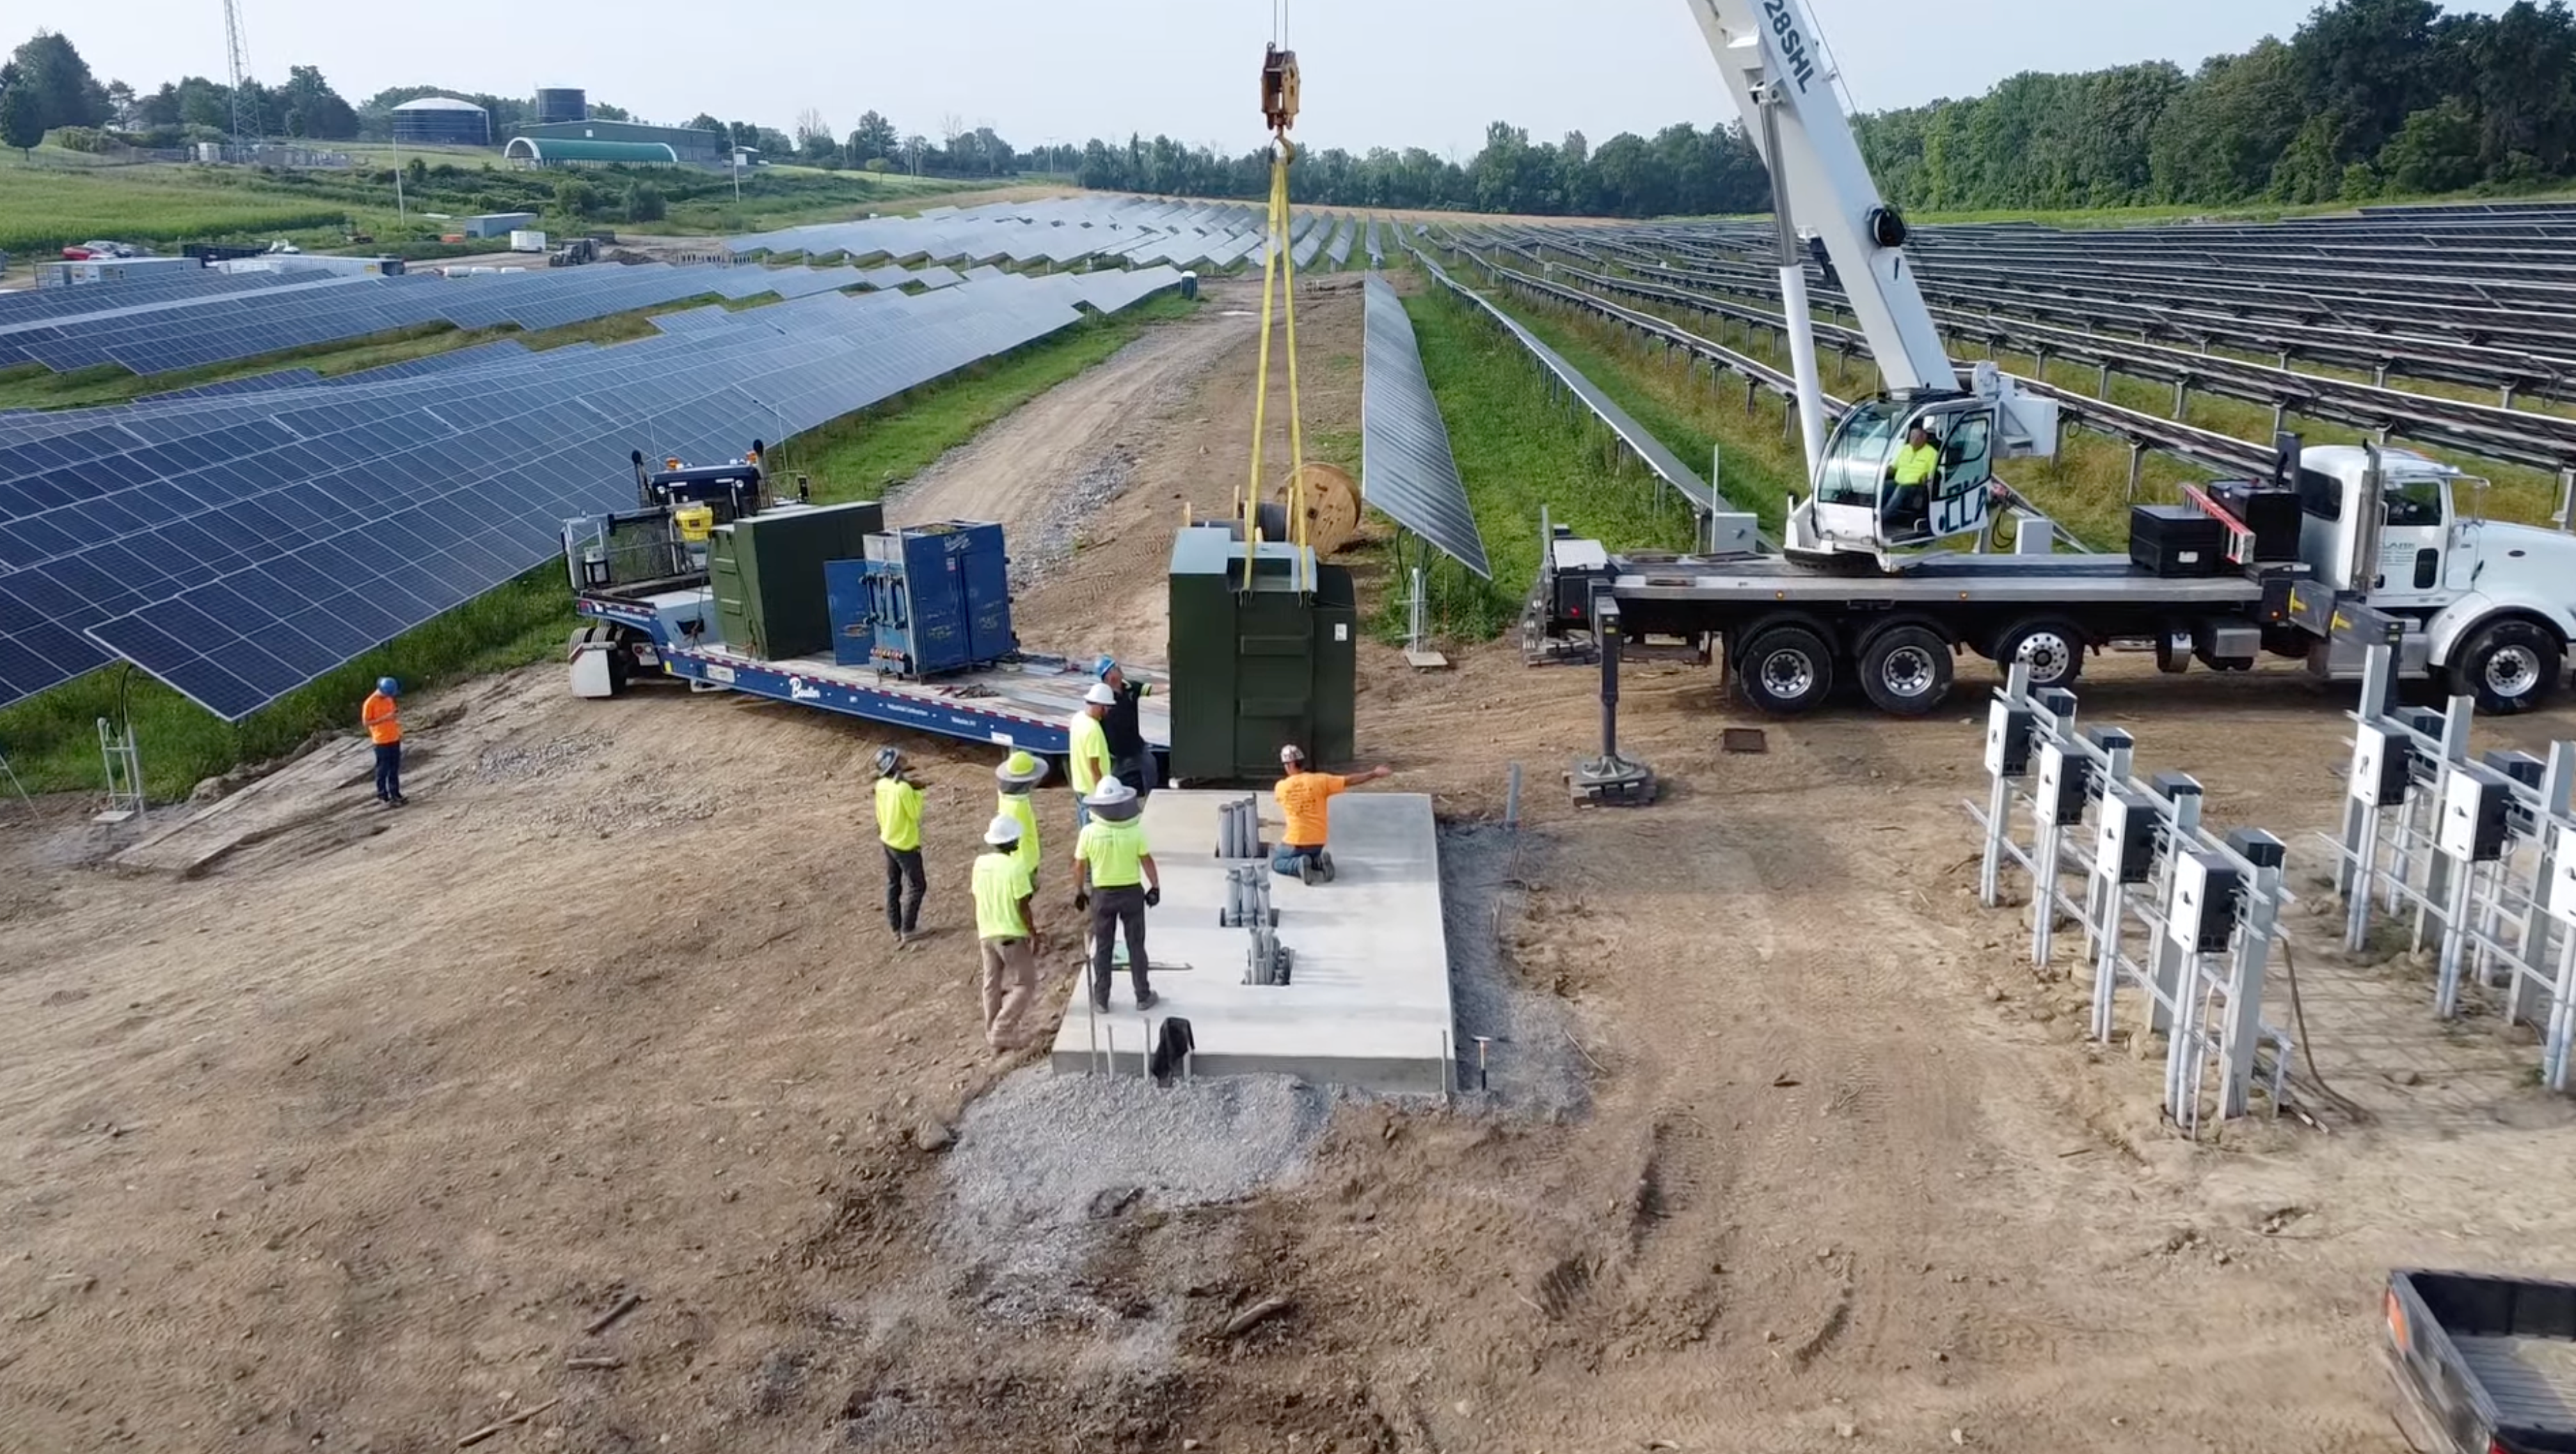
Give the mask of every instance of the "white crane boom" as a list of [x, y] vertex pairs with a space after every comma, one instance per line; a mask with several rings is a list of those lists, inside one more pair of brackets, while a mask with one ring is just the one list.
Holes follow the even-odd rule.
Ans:
[[[2053, 455], [2057, 430], [2055, 402], [2019, 393], [1991, 364], [1978, 364], [1965, 384], [1949, 357], [1903, 250], [1906, 224], [1880, 197], [1853, 138], [1813, 24], [1797, 0], [1687, 0], [1771, 177], [1780, 239], [1780, 284], [1812, 494], [1790, 517], [1788, 547], [1798, 552], [1886, 551], [1982, 530], [1987, 520], [1993, 459]], [[1800, 228], [1821, 240], [1892, 397], [1855, 407], [1827, 434], [1807, 300]]]

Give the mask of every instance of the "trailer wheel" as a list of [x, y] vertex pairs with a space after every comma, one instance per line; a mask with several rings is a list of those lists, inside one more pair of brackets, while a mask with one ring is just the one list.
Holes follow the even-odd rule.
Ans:
[[2470, 637], [2449, 668], [2453, 694], [2475, 696], [2478, 711], [2494, 714], [2510, 714], [2530, 710], [2544, 703], [2557, 690], [2564, 663], [2564, 649], [2554, 632], [2536, 622], [2515, 617], [2486, 625]]
[[2071, 688], [2082, 672], [2087, 635], [2073, 623], [2060, 618], [2037, 618], [2012, 625], [1998, 638], [1991, 658], [2007, 671], [2017, 661], [2029, 664], [2031, 690]]
[[1937, 708], [1949, 693], [1954, 677], [1953, 648], [1935, 631], [1920, 625], [1897, 625], [1877, 633], [1863, 651], [1860, 662], [1861, 686], [1873, 704], [1890, 715], [1921, 716]]
[[1758, 630], [1744, 644], [1734, 665], [1745, 695], [1757, 709], [1773, 716], [1800, 715], [1824, 703], [1834, 683], [1834, 656], [1824, 636], [1804, 626], [1784, 625]]

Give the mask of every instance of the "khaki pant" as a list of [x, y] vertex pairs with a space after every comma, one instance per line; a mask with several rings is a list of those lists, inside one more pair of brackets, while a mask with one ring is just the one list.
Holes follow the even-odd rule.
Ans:
[[1017, 1050], [1026, 1044], [1018, 1028], [1036, 994], [1036, 960], [1031, 939], [1023, 938], [985, 938], [980, 940], [982, 1006], [987, 1044], [998, 1050]]

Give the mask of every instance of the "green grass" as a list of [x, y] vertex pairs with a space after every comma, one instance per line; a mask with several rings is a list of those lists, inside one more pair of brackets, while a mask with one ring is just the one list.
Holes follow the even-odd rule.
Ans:
[[[550, 562], [374, 651], [236, 724], [227, 724], [142, 673], [107, 668], [0, 711], [0, 747], [31, 792], [98, 790], [103, 783], [94, 722], [114, 710], [122, 684], [142, 751], [148, 792], [159, 801], [183, 795], [202, 779], [286, 752], [315, 732], [351, 730], [357, 705], [378, 675], [393, 675], [415, 688], [541, 660], [561, 648], [575, 622], [563, 568]], [[1184, 316], [1197, 305], [1169, 294], [1112, 317], [1091, 317], [1052, 337], [810, 432], [772, 454], [773, 469], [810, 473], [818, 500], [873, 498], [1043, 391], [1093, 366], [1158, 322]], [[638, 313], [523, 337], [534, 347], [585, 337], [599, 342], [646, 324]]]
[[27, 164], [14, 152], [0, 153], [0, 252], [53, 254], [64, 246], [96, 238], [154, 243], [335, 228], [347, 210], [344, 204], [279, 194], [250, 182], [248, 172], [227, 176], [224, 169], [168, 165], [74, 169]]
[[799, 436], [769, 456], [772, 470], [810, 475], [817, 500], [875, 499], [1040, 394], [1102, 362], [1153, 325], [1186, 316], [1200, 305], [1167, 293], [1115, 315], [1089, 316], [1069, 329], [1002, 357], [994, 358]]
[[[1492, 581], [1479, 581], [1445, 560], [1429, 572], [1432, 628], [1445, 636], [1478, 639], [1498, 634], [1517, 619], [1525, 589], [1537, 572], [1541, 507], [1558, 523], [1620, 549], [1685, 548], [1691, 534], [1690, 516], [1652, 476], [1621, 464], [1581, 416], [1550, 400], [1543, 374], [1524, 348], [1466, 303], [1433, 284], [1404, 301], [1491, 567]], [[1401, 636], [1404, 614], [1401, 589], [1384, 592], [1373, 625], [1383, 635]]]

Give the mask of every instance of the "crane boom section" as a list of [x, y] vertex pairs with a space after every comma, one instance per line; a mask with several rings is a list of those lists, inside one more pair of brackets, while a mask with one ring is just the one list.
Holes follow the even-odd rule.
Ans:
[[1822, 238], [1890, 392], [1957, 389], [1960, 383], [1901, 247], [1880, 247], [1872, 234], [1883, 205], [1833, 87], [1813, 24], [1796, 0], [1687, 0], [1781, 199], [1796, 224]]

